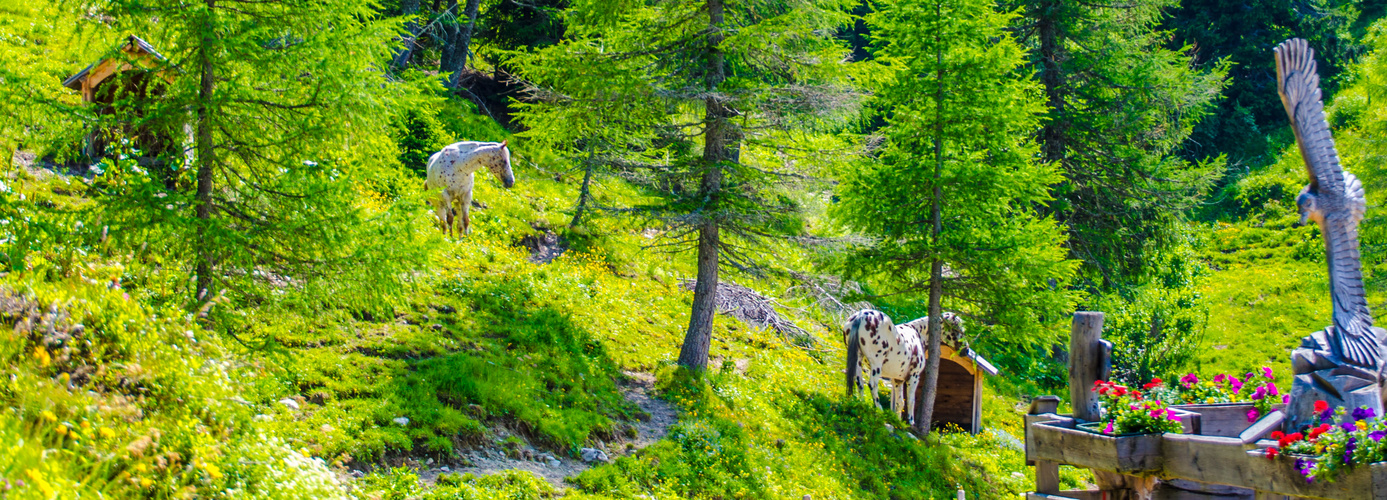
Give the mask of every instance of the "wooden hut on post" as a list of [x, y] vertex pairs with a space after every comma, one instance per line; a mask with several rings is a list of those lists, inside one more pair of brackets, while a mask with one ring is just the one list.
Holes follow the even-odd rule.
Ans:
[[950, 341], [941, 342], [941, 355], [934, 414], [934, 425], [953, 424], [973, 434], [980, 432], [982, 428], [981, 420], [982, 386], [984, 375], [997, 375], [999, 370], [958, 339], [945, 339]]
[[182, 148], [177, 126], [165, 126], [163, 130], [146, 119], [148, 110], [139, 104], [162, 96], [166, 85], [173, 80], [165, 58], [146, 41], [131, 34], [111, 53], [64, 80], [62, 85], [81, 93], [83, 101], [95, 106], [94, 113], [102, 122], [87, 134], [83, 152], [91, 162], [99, 161], [106, 153], [106, 147], [116, 138], [129, 140], [132, 147], [140, 150], [137, 158], [143, 166], [161, 166], [166, 162], [157, 159]]

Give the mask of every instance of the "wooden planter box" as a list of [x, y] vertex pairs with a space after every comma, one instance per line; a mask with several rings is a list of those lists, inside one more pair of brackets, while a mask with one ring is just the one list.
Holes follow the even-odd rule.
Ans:
[[1162, 469], [1161, 434], [1148, 434], [1116, 437], [1075, 429], [1073, 420], [1064, 419], [1033, 424], [1028, 438], [1033, 452], [1030, 458], [1119, 473], [1137, 475], [1158, 473]]
[[1321, 479], [1309, 484], [1295, 467], [1295, 458], [1282, 456], [1270, 461], [1260, 449], [1247, 452], [1250, 462], [1246, 479], [1257, 490], [1269, 493], [1328, 500], [1355, 500], [1364, 499], [1387, 500], [1387, 464], [1382, 462], [1356, 466], [1352, 469], [1340, 474], [1332, 483]]
[[[1200, 429], [1194, 433], [1207, 436], [1236, 437], [1254, 424], [1246, 420], [1246, 413], [1254, 407], [1252, 403], [1242, 402], [1240, 403], [1220, 403], [1175, 405], [1170, 408], [1200, 414]], [[1279, 404], [1273, 406], [1273, 410], [1281, 410], [1285, 405]]]

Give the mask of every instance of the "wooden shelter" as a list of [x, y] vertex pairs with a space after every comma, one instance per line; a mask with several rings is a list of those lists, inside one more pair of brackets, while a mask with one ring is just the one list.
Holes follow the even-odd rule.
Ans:
[[111, 53], [64, 80], [62, 85], [81, 93], [83, 101], [94, 105], [96, 115], [103, 118], [103, 123], [89, 132], [83, 149], [89, 160], [95, 162], [104, 156], [107, 144], [117, 138], [127, 139], [140, 151], [139, 158], [141, 164], [159, 167], [163, 162], [158, 158], [181, 148], [181, 141], [176, 138], [182, 135], [176, 126], [164, 126], [170, 130], [159, 130], [145, 121], [147, 108], [140, 104], [162, 96], [168, 83], [172, 82], [172, 74], [165, 57], [139, 36], [130, 35]]
[[941, 346], [941, 358], [935, 403], [934, 418], [934, 425], [953, 424], [973, 434], [980, 432], [982, 428], [981, 419], [982, 386], [984, 375], [998, 375], [998, 370], [986, 360], [962, 343], [954, 342], [943, 342]]

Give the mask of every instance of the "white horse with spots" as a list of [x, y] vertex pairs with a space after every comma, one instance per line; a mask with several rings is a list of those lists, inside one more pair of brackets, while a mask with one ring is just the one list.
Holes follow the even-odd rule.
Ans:
[[[892, 385], [891, 409], [898, 415], [904, 409], [907, 422], [913, 424], [916, 391], [925, 365], [926, 357], [923, 340], [928, 328], [928, 317], [923, 317], [901, 325], [894, 325], [886, 314], [875, 310], [862, 310], [849, 317], [845, 325], [844, 335], [847, 352], [846, 380], [848, 396], [852, 397], [854, 388], [862, 390], [861, 364], [865, 361], [870, 369], [869, 395], [879, 410], [880, 404], [876, 397], [879, 379], [886, 378]], [[962, 320], [952, 313], [944, 312], [941, 318], [944, 332], [955, 343], [961, 338], [963, 331]]]
[[460, 205], [462, 229], [459, 233], [466, 234], [470, 229], [470, 207], [476, 170], [486, 167], [507, 189], [514, 185], [514, 176], [511, 168], [510, 155], [506, 140], [499, 143], [465, 141], [452, 144], [431, 156], [428, 163], [425, 190], [440, 193], [439, 198], [429, 200], [433, 206], [446, 234], [452, 235], [457, 212], [455, 205]]

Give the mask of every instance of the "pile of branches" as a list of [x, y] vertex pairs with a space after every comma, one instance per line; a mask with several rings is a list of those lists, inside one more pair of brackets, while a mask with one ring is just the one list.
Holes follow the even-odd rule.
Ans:
[[[780, 316], [774, 308], [774, 301], [749, 288], [728, 282], [718, 282], [715, 304], [720, 313], [731, 316], [758, 328], [770, 327], [791, 342], [801, 341], [811, 338], [809, 332]], [[697, 279], [680, 279], [680, 288], [691, 292], [695, 287]]]
[[857, 282], [839, 279], [828, 276], [817, 276], [795, 272], [791, 272], [791, 277], [799, 283], [786, 290], [786, 295], [801, 295], [814, 300], [815, 306], [837, 319], [840, 323], [846, 320], [851, 314], [864, 309], [876, 309], [868, 302], [862, 301], [850, 302], [845, 300], [846, 297], [859, 297], [863, 295], [863, 291]]

